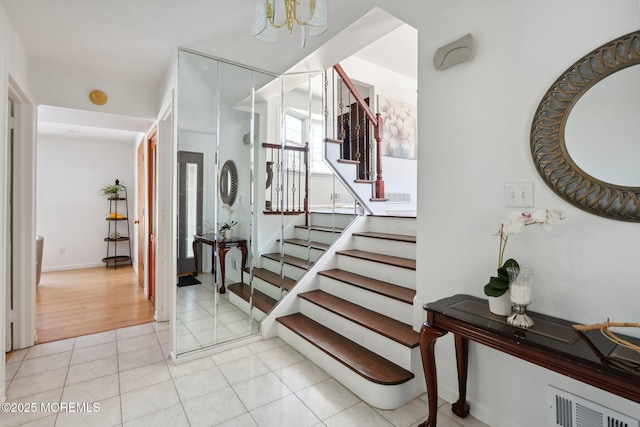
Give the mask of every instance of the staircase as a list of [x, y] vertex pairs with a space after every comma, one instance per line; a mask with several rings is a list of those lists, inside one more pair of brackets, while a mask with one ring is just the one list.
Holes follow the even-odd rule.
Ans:
[[383, 217], [370, 216], [365, 218], [364, 230], [353, 233], [344, 246], [335, 252], [330, 268], [319, 271], [309, 288], [297, 293], [297, 311], [277, 316], [278, 334], [281, 338], [313, 361], [366, 402], [378, 408], [389, 409], [400, 407], [424, 391], [419, 345], [419, 334], [412, 329], [413, 301], [415, 294], [415, 218]]
[[[351, 221], [355, 214], [310, 212], [310, 226], [296, 225], [293, 230], [290, 238], [285, 238], [282, 244], [284, 256], [278, 251], [262, 254], [259, 261], [253, 268], [253, 318], [259, 320], [263, 318], [281, 298], [285, 296], [324, 253]], [[246, 267], [243, 272], [243, 282], [229, 285], [229, 301], [246, 312], [249, 313], [250, 289], [250, 270]]]

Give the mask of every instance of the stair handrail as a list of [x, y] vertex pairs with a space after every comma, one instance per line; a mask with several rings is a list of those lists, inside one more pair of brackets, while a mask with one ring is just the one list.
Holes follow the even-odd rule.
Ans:
[[349, 90], [356, 100], [360, 108], [363, 110], [373, 126], [374, 130], [374, 138], [376, 141], [376, 169], [375, 192], [375, 199], [380, 200], [384, 200], [384, 184], [382, 172], [381, 151], [380, 147], [383, 133], [383, 124], [384, 120], [379, 113], [374, 113], [359, 93], [355, 86], [339, 63], [334, 65], [334, 69], [343, 81], [345, 85]]

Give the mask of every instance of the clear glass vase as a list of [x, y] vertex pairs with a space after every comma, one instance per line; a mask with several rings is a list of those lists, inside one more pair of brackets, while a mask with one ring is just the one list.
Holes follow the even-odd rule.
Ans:
[[533, 326], [534, 322], [526, 312], [526, 308], [532, 301], [532, 290], [533, 270], [528, 268], [520, 268], [519, 271], [514, 279], [510, 281], [510, 297], [513, 308], [513, 312], [507, 319], [507, 323], [513, 326], [521, 328], [529, 328]]

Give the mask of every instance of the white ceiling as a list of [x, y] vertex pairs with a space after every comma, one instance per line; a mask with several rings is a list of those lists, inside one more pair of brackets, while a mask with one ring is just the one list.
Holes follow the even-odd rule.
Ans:
[[[277, 43], [269, 44], [258, 41], [250, 33], [255, 2], [251, 0], [234, 1], [222, 0], [112, 0], [108, 1], [88, 0], [0, 0], [0, 5], [6, 12], [28, 53], [31, 66], [89, 78], [151, 88], [160, 91], [180, 46], [278, 74], [293, 70], [316, 69], [337, 55], [335, 43], [346, 28], [352, 28], [368, 14], [376, 19], [388, 19], [387, 25], [378, 25], [378, 36], [372, 35], [372, 31], [348, 32], [348, 43], [341, 42], [339, 46], [352, 54], [371, 43], [370, 37], [378, 38], [398, 27], [397, 20], [381, 11], [370, 13], [372, 8], [367, 0], [329, 1], [329, 29], [324, 35], [310, 38], [304, 51], [300, 47], [299, 34], [295, 31], [292, 38], [283, 30]], [[356, 55], [370, 62], [379, 63], [379, 48], [385, 49], [384, 66], [416, 78], [416, 63], [417, 41], [415, 30], [407, 26], [394, 31], [375, 47], [366, 47]], [[128, 128], [129, 124], [123, 125], [126, 132], [138, 132]], [[322, 49], [332, 42], [334, 47]]]

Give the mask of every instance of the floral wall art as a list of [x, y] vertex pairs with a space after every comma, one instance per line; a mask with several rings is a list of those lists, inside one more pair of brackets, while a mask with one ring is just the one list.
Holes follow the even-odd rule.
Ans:
[[416, 107], [403, 101], [393, 99], [382, 96], [378, 96], [378, 109], [384, 121], [381, 145], [381, 155], [409, 159], [416, 159]]

